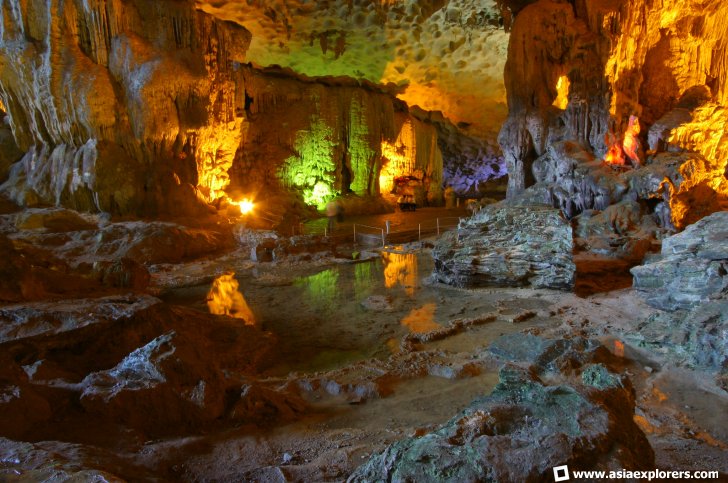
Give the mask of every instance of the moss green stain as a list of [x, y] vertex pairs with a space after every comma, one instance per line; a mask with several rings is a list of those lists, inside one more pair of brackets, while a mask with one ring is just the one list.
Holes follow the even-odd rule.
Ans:
[[372, 171], [376, 168], [374, 162], [377, 154], [369, 144], [369, 132], [367, 120], [367, 112], [360, 99], [354, 97], [351, 102], [349, 118], [348, 141], [348, 156], [352, 178], [350, 189], [357, 194], [362, 195], [375, 193], [377, 187], [375, 185], [377, 178]]
[[288, 157], [277, 174], [287, 186], [301, 190], [305, 202], [310, 205], [314, 205], [321, 209], [335, 195], [334, 188], [336, 164], [333, 159], [334, 147], [334, 138], [333, 131], [321, 118], [313, 118], [310, 129], [306, 131], [298, 131], [294, 145], [297, 155]]

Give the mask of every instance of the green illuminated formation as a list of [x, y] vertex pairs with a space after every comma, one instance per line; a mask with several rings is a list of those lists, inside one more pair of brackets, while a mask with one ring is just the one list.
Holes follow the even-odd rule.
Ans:
[[324, 208], [326, 202], [334, 197], [334, 188], [336, 164], [333, 159], [334, 146], [332, 129], [316, 116], [312, 121], [310, 130], [297, 132], [294, 148], [298, 155], [289, 157], [279, 171], [278, 175], [286, 186], [297, 188], [301, 190], [305, 203], [316, 206], [320, 209]]
[[348, 134], [348, 157], [352, 179], [350, 189], [361, 196], [377, 192], [376, 187], [372, 185], [377, 182], [379, 169], [374, 160], [380, 156], [370, 146], [366, 113], [361, 101], [358, 96], [351, 99], [350, 114]]

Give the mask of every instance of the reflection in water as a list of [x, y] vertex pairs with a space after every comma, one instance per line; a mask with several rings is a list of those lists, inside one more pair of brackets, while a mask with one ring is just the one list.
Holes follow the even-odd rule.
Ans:
[[338, 292], [337, 287], [339, 279], [339, 272], [335, 269], [329, 269], [310, 276], [300, 278], [295, 281], [295, 285], [304, 285], [306, 288], [306, 299], [315, 307], [319, 309], [325, 309], [337, 306], [337, 298]]
[[424, 333], [439, 329], [442, 327], [435, 322], [434, 318], [436, 307], [436, 303], [427, 303], [421, 307], [413, 309], [409, 314], [402, 319], [401, 324], [409, 329], [412, 333]]
[[252, 312], [239, 289], [239, 283], [234, 277], [234, 272], [228, 272], [218, 277], [214, 280], [211, 288], [207, 295], [207, 303], [210, 313], [214, 314], [225, 315], [237, 318], [243, 319], [247, 325], [256, 325], [255, 317]]
[[371, 293], [373, 288], [376, 283], [372, 269], [373, 264], [369, 262], [364, 263], [359, 263], [354, 266], [354, 290], [355, 300], [360, 301], [367, 297]]
[[414, 295], [415, 288], [417, 284], [417, 259], [416, 254], [404, 254], [387, 252], [383, 252], [382, 257], [384, 265], [384, 270], [385, 284], [386, 288], [393, 288], [398, 284], [405, 288], [406, 293], [410, 296]]

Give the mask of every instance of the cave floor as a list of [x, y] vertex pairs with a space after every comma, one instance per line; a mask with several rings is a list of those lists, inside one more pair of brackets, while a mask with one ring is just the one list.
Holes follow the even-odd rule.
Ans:
[[[351, 392], [321, 391], [306, 397], [311, 409], [294, 421], [265, 427], [242, 426], [192, 438], [151, 443], [138, 453], [138, 462], [148, 467], [163, 463], [163, 472], [187, 480], [219, 479], [232, 481], [241, 475], [255, 481], [314, 481], [343, 479], [369, 455], [398, 439], [431, 431], [468, 405], [476, 397], [488, 394], [497, 382], [497, 368], [468, 364], [477, 359], [491, 341], [502, 334], [523, 331], [551, 338], [582, 336], [600, 339], [614, 353], [625, 357], [625, 369], [636, 389], [638, 406], [635, 418], [655, 450], [658, 469], [728, 470], [728, 397], [707, 374], [673, 366], [667, 355], [637, 347], [629, 339], [636, 323], [654, 311], [634, 292], [627, 288], [583, 297], [557, 291], [534, 289], [456, 289], [431, 283], [428, 279], [433, 263], [426, 252], [394, 251], [361, 263], [329, 266], [275, 268], [243, 263], [238, 278], [246, 299], [265, 329], [275, 332], [280, 341], [280, 360], [263, 372], [270, 383], [280, 385], [296, 380], [335, 380], [344, 377], [353, 385], [368, 383], [367, 370], [397, 373], [376, 396], [353, 397]], [[457, 319], [488, 321], [435, 340], [419, 342], [417, 364], [399, 354], [398, 341], [408, 333], [423, 333], [440, 328]], [[203, 296], [209, 285], [202, 284], [166, 291], [165, 301], [204, 308]], [[433, 367], [456, 369], [437, 371]]]
[[[236, 251], [187, 263], [153, 265], [151, 292], [167, 303], [206, 312], [210, 284], [222, 273], [233, 272], [260, 328], [275, 335], [274, 355], [260, 368], [257, 384], [285, 397], [301, 398], [306, 405], [282, 417], [279, 410], [253, 421], [216, 423], [197, 431], [150, 439], [141, 433], [72, 419], [44, 432], [55, 437], [27, 438], [34, 446], [22, 446], [0, 439], [0, 478], [4, 481], [35, 481], [52, 476], [59, 469], [97, 468], [130, 480], [185, 481], [342, 481], [374, 452], [401, 438], [428, 433], [455, 415], [475, 398], [489, 393], [497, 382], [497, 368], [484, 354], [489, 343], [502, 334], [524, 331], [549, 338], [589, 337], [600, 340], [614, 353], [624, 357], [624, 371], [629, 375], [637, 395], [636, 423], [644, 430], [655, 451], [658, 469], [728, 471], [728, 397], [716, 384], [711, 374], [676, 367], [669, 354], [655, 347], [640, 347], [633, 337], [637, 323], [655, 312], [629, 287], [585, 296], [543, 289], [493, 288], [470, 290], [442, 286], [428, 280], [433, 266], [428, 251], [415, 244], [382, 252], [362, 250], [358, 262], [345, 258], [317, 258], [310, 261], [253, 263], [246, 251]], [[50, 453], [50, 460], [38, 465], [39, 448]], [[448, 331], [455, 321], [468, 321], [461, 329]]]

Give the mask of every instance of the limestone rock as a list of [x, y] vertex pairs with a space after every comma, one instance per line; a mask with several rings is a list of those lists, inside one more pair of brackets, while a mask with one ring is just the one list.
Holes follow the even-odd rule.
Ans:
[[124, 257], [111, 261], [101, 261], [94, 264], [93, 269], [95, 275], [103, 285], [119, 288], [129, 288], [138, 291], [143, 291], [149, 284], [151, 276], [148, 270], [141, 263], [129, 258]]
[[728, 340], [724, 335], [728, 329], [728, 296], [703, 302], [691, 309], [668, 312], [657, 312], [639, 323], [635, 332], [624, 336], [641, 345], [666, 349], [678, 363], [728, 376]]
[[547, 207], [525, 206], [511, 206], [499, 204], [486, 207], [472, 217], [461, 222], [456, 233], [448, 233], [437, 242], [433, 250], [435, 265], [434, 277], [441, 282], [463, 287], [492, 286], [528, 286], [567, 289], [573, 288], [575, 268], [572, 255], [573, 245], [571, 227], [558, 210]]
[[[392, 189], [395, 176], [412, 176], [418, 179], [422, 189], [423, 197], [439, 198], [442, 182], [443, 162], [438, 143], [438, 131], [431, 121], [410, 115], [406, 106], [381, 87], [344, 78], [310, 78], [271, 68], [262, 71], [246, 67], [240, 68], [248, 102], [245, 114], [250, 121], [231, 169], [231, 190], [245, 194], [261, 192], [261, 208], [270, 211], [275, 207], [279, 192], [291, 191], [299, 194], [305, 203], [321, 207], [338, 192], [343, 195], [351, 193], [362, 197], [364, 208], [378, 206], [370, 199], [381, 194], [388, 195]], [[352, 207], [347, 206], [347, 213], [360, 212]]]
[[545, 154], [538, 158], [533, 164], [533, 172], [536, 181], [545, 186], [549, 193], [553, 206], [561, 208], [565, 215], [570, 218], [586, 210], [592, 209], [603, 210], [608, 206], [621, 200], [627, 189], [627, 183], [610, 168], [583, 148], [572, 142], [557, 142], [549, 145]]
[[575, 235], [575, 244], [579, 249], [603, 256], [620, 259], [633, 263], [640, 263], [648, 252], [652, 249], [653, 244], [657, 244], [657, 237], [661, 230], [647, 208], [635, 201], [624, 201], [607, 207], [604, 211], [585, 211], [573, 220]]
[[[504, 359], [535, 365], [527, 369], [509, 362], [499, 373], [500, 382], [490, 395], [476, 399], [462, 412], [433, 432], [418, 437], [401, 440], [371, 458], [351, 475], [348, 481], [538, 481], [552, 478], [552, 468], [567, 463], [573, 468], [576, 461], [588, 468], [612, 469], [629, 468], [634, 470], [651, 468], [655, 457], [645, 436], [631, 419], [634, 413], [634, 393], [627, 379], [612, 371], [600, 361], [607, 350], [597, 344], [582, 341], [572, 344], [563, 340], [558, 351], [553, 351], [555, 342], [516, 334], [508, 340], [498, 340], [494, 345], [501, 346], [497, 351]], [[564, 364], [562, 374], [553, 362], [560, 354], [564, 359], [581, 360], [578, 364]], [[539, 376], [548, 372], [549, 384]]]
[[[667, 176], [655, 181], [666, 184], [662, 190], [650, 189], [650, 196], [662, 195], [672, 211], [675, 226], [680, 228], [716, 210], [725, 209], [728, 187], [725, 175], [728, 141], [724, 134], [728, 119], [724, 108], [728, 93], [728, 72], [722, 59], [722, 50], [709, 47], [721, 44], [728, 12], [727, 6], [673, 0], [651, 6], [633, 0], [625, 3], [593, 2], [571, 4], [550, 0], [504, 3], [516, 15], [513, 25], [505, 74], [510, 116], [502, 127], [499, 139], [507, 162], [509, 175], [509, 198], [513, 198], [539, 180], [530, 178], [532, 166], [537, 179], [544, 169], [533, 164], [535, 159], [546, 154], [556, 142], [565, 141], [579, 145], [598, 160], [604, 159], [611, 147], [623, 147], [630, 117], [639, 115], [639, 122], [649, 130], [648, 139], [652, 150], [691, 151], [701, 154], [703, 162], [685, 163], [684, 178], [696, 180], [696, 186], [687, 181], [683, 186], [690, 194], [669, 185]], [[606, 198], [591, 206], [594, 189], [580, 189], [585, 177], [573, 173], [562, 187], [551, 189], [555, 204], [563, 208], [568, 217], [578, 214], [582, 204], [587, 209], [604, 209]], [[608, 196], [610, 204], [621, 200], [621, 194], [608, 189], [598, 194]], [[596, 176], [587, 184], [608, 183], [610, 176]], [[589, 160], [580, 159], [575, 164], [588, 170]], [[665, 218], [665, 205], [659, 205], [659, 216]], [[565, 170], [575, 167], [559, 162]]]
[[16, 201], [27, 206], [42, 203], [68, 206], [84, 211], [103, 211], [120, 214], [205, 213], [203, 198], [215, 199], [215, 191], [222, 188], [242, 133], [240, 116], [235, 116], [235, 107], [245, 96], [235, 95], [233, 63], [242, 61], [251, 35], [239, 25], [215, 19], [194, 9], [192, 2], [96, 1], [66, 4], [45, 3], [29, 9], [14, 0], [5, 7], [10, 14], [0, 40], [0, 62], [4, 66], [0, 81], [0, 102], [6, 111], [18, 146], [26, 153], [2, 189]]
[[[228, 405], [237, 402], [231, 395], [242, 385], [241, 377], [253, 374], [267, 358], [273, 342], [272, 336], [231, 317], [209, 315], [194, 310], [169, 306], [150, 296], [129, 295], [90, 299], [67, 300], [61, 303], [37, 302], [6, 306], [0, 310], [0, 353], [23, 361], [23, 370], [9, 363], [0, 376], [0, 384], [8, 390], [8, 405], [15, 400], [32, 408], [39, 408], [36, 416], [18, 419], [14, 425], [2, 426], [2, 435], [42, 434], [42, 429], [32, 423], [63, 413], [65, 420], [103, 423], [111, 420], [146, 435], [165, 434], [197, 429], [218, 419], [228, 417]], [[245, 414], [242, 405], [235, 418], [253, 418], [254, 414]], [[41, 410], [46, 401], [53, 401], [49, 412]], [[83, 411], [77, 406], [79, 396]], [[27, 391], [31, 379], [33, 390]]]
[[398, 97], [409, 104], [431, 111], [442, 111], [446, 117], [457, 123], [468, 123], [468, 133], [494, 140], [496, 132], [507, 113], [504, 103], [503, 67], [508, 38], [497, 2], [465, 0], [402, 0], [395, 2], [334, 0], [327, 2], [310, 3], [302, 0], [270, 0], [266, 2], [248, 2], [199, 0], [197, 4], [202, 10], [220, 18], [239, 23], [251, 32], [253, 39], [246, 55], [250, 61], [263, 66], [280, 65], [309, 76], [344, 76], [379, 83], [400, 86]]
[[192, 228], [174, 223], [164, 222], [122, 222], [108, 225], [102, 229], [94, 239], [88, 241], [92, 242], [90, 249], [95, 255], [104, 258], [109, 257], [118, 258], [127, 257], [140, 263], [154, 264], [159, 263], [177, 263], [183, 260], [202, 256], [218, 252], [223, 249], [232, 246], [232, 239], [227, 234], [200, 228]]
[[28, 209], [20, 213], [17, 217], [15, 223], [16, 227], [20, 230], [44, 229], [48, 232], [64, 232], [89, 230], [98, 228], [98, 223], [91, 217], [86, 217], [75, 211], [64, 209]]
[[206, 357], [203, 350], [195, 348], [194, 341], [184, 341], [185, 337], [171, 331], [157, 337], [129, 354], [112, 369], [90, 373], [80, 383], [82, 390], [80, 401], [85, 410], [89, 413], [124, 422], [127, 426], [153, 432], [178, 431], [185, 426], [193, 428], [202, 421], [212, 421], [224, 415], [225, 405], [223, 376]]
[[30, 382], [27, 374], [9, 354], [3, 354], [0, 369], [0, 427], [2, 427], [2, 435], [14, 438], [20, 438], [26, 429], [36, 424], [44, 424], [51, 418], [52, 414], [51, 404], [38, 391]]
[[4, 182], [8, 176], [11, 165], [21, 159], [23, 152], [17, 147], [10, 128], [6, 123], [7, 118], [2, 110], [0, 108], [0, 184]]
[[689, 309], [710, 299], [724, 297], [728, 292], [728, 212], [723, 211], [712, 214], [687, 227], [683, 232], [663, 240], [661, 257], [644, 265], [632, 268], [635, 288], [645, 293], [646, 299], [651, 305], [664, 310]]
[[669, 218], [663, 222], [663, 226], [681, 229], [714, 212], [728, 209], [728, 180], [723, 175], [725, 167], [721, 162], [717, 162], [698, 153], [659, 153], [648, 158], [645, 166], [639, 169], [627, 172], [623, 176], [630, 187], [629, 195], [633, 198], [648, 200], [663, 200], [669, 210]]
[[[151, 474], [140, 468], [124, 463], [122, 458], [98, 448], [54, 441], [30, 443], [0, 438], [0, 458], [3, 462], [0, 472], [0, 479], [7, 481], [75, 481], [121, 483], [132, 480], [143, 480], [152, 478]], [[107, 469], [114, 468], [114, 474]], [[116, 476], [121, 473], [125, 478]]]

